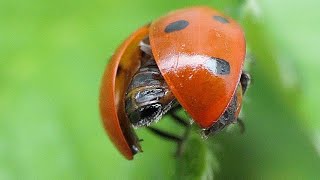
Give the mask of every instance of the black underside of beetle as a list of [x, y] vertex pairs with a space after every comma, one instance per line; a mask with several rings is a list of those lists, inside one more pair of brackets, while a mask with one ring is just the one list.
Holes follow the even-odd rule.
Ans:
[[[180, 106], [178, 102], [175, 98], [161, 74], [159, 69], [153, 57], [149, 41], [147, 36], [140, 44], [140, 47], [142, 55], [141, 61], [141, 65], [139, 69], [135, 74], [132, 79], [128, 89], [126, 93], [125, 104], [125, 109], [128, 117], [130, 121], [134, 127], [148, 126], [153, 123], [161, 119], [168, 111], [171, 112], [170, 109]], [[215, 124], [211, 127], [202, 131], [205, 136], [210, 134], [214, 134], [237, 120], [235, 116], [237, 109], [237, 98], [235, 94], [228, 107], [224, 113]]]
[[164, 114], [177, 104], [177, 102], [160, 72], [152, 55], [150, 46], [147, 37], [140, 44], [140, 48], [142, 52], [141, 65], [139, 69], [135, 74], [132, 79], [126, 94], [125, 105], [126, 111], [129, 118], [131, 122], [134, 127], [149, 126], [152, 122], [160, 120]]

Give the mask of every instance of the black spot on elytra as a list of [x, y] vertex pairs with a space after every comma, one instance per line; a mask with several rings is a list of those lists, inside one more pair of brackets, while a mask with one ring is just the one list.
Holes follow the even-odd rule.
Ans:
[[163, 30], [167, 33], [171, 33], [172, 32], [181, 30], [185, 28], [189, 25], [189, 22], [185, 20], [178, 20], [180, 21], [173, 22], [166, 26], [165, 30]]
[[224, 75], [230, 74], [230, 66], [228, 62], [222, 59], [216, 58], [211, 58], [216, 61], [216, 68], [217, 74]]
[[225, 18], [221, 16], [216, 15], [212, 17], [214, 18], [212, 19], [214, 19], [220, 22], [221, 23], [225, 24], [230, 23], [228, 22], [230, 21]]

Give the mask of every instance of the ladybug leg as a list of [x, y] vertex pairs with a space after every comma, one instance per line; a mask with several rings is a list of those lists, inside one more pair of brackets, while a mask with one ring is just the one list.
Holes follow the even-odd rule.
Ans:
[[182, 105], [178, 105], [174, 107], [169, 111], [168, 115], [171, 116], [172, 119], [177, 123], [185, 127], [189, 127], [191, 125], [188, 122], [179, 116], [178, 116], [176, 112], [183, 107], [180, 106]]
[[150, 126], [146, 128], [154, 134], [164, 139], [177, 143], [177, 147], [178, 146], [176, 151], [175, 156], [178, 157], [182, 154], [183, 146], [184, 142], [187, 137], [187, 136], [189, 133], [189, 128], [188, 128], [183, 137], [178, 136], [165, 131], [161, 130], [157, 128], [151, 127]]
[[191, 128], [190, 124], [186, 129], [182, 138], [182, 140], [179, 144], [178, 142], [178, 146], [176, 152], [176, 157], [180, 157], [182, 155], [184, 147], [184, 143], [188, 137], [190, 133], [191, 129], [190, 126]]
[[148, 126], [147, 129], [149, 130], [156, 135], [157, 135], [162, 138], [168, 140], [173, 141], [179, 143], [184, 139], [178, 136], [165, 131], [159, 129], [154, 127]]
[[181, 108], [180, 104], [169, 111], [168, 115], [170, 115], [174, 121], [183, 126], [184, 128], [185, 126], [185, 131], [183, 135], [182, 136], [178, 136], [162, 130], [149, 126], [148, 129], [149, 130], [156, 135], [164, 139], [172, 141], [177, 143], [177, 149], [175, 155], [177, 157], [181, 156], [182, 152], [183, 152], [183, 148], [185, 140], [187, 139], [191, 129], [191, 125], [182, 118], [175, 113]]
[[189, 123], [185, 120], [179, 116], [178, 116], [177, 112], [180, 108], [181, 110], [181, 105], [179, 105], [175, 107], [168, 113], [172, 118], [175, 122], [184, 127], [185, 127], [185, 131], [182, 137], [182, 141], [178, 143], [178, 145], [176, 153], [176, 157], [180, 157], [182, 155], [183, 151], [184, 142], [185, 142], [188, 137], [189, 134], [191, 130], [191, 124]]
[[[218, 122], [211, 127], [210, 128], [203, 131], [203, 135], [205, 138], [209, 136], [210, 135], [214, 135], [221, 131], [223, 129], [230, 124], [229, 122], [229, 124], [225, 124], [221, 122]], [[240, 133], [243, 134], [245, 131], [245, 125], [242, 119], [238, 118], [234, 120], [230, 123], [238, 123], [236, 124], [238, 125], [240, 129]]]
[[249, 84], [250, 84], [251, 78], [251, 77], [248, 73], [244, 72], [242, 72], [240, 80], [241, 86], [242, 86], [242, 90], [243, 94], [245, 93], [247, 89]]
[[243, 134], [245, 131], [245, 124], [241, 118], [238, 118], [237, 121], [236, 121], [240, 129], [240, 133]]
[[212, 126], [210, 128], [206, 129], [203, 130], [202, 133], [203, 138], [207, 138], [210, 135], [214, 135], [221, 131], [223, 129], [228, 125], [223, 123], [219, 121], [217, 122]]
[[186, 122], [183, 118], [179, 117], [175, 112], [173, 112], [169, 114], [172, 118], [174, 121], [183, 126], [188, 128], [190, 125], [190, 124]]

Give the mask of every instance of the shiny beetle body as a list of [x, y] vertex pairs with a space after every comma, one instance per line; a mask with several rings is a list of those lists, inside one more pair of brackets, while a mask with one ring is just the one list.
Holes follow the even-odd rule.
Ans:
[[132, 127], [149, 126], [152, 122], [160, 120], [165, 113], [176, 106], [182, 106], [192, 119], [203, 131], [205, 135], [217, 132], [229, 124], [236, 121], [241, 109], [242, 97], [250, 77], [242, 72], [246, 51], [244, 34], [241, 28], [235, 21], [219, 12], [208, 7], [193, 7], [174, 11], [137, 30], [119, 47], [112, 57], [103, 76], [100, 94], [100, 110], [105, 129], [112, 141], [121, 153], [128, 159], [132, 159], [134, 154], [142, 150], [138, 139]]

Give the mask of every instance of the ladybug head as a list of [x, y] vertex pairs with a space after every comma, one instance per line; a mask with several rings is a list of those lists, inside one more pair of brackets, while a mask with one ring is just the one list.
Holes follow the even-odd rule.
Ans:
[[152, 55], [148, 35], [140, 42], [141, 58], [141, 64], [139, 69], [133, 77], [130, 82], [129, 87], [126, 93], [125, 104], [125, 109], [127, 116], [131, 123], [134, 127], [147, 126], [156, 121], [160, 120], [165, 113], [171, 108], [175, 101], [175, 98], [169, 89], [167, 84], [162, 76]]
[[165, 93], [163, 89], [155, 88], [151, 88], [145, 87], [145, 88], [138, 90], [136, 89], [127, 94], [126, 101], [126, 111], [130, 121], [136, 127], [149, 125], [151, 123], [156, 120], [159, 120], [162, 116], [163, 107], [162, 104], [157, 100], [163, 97]]

